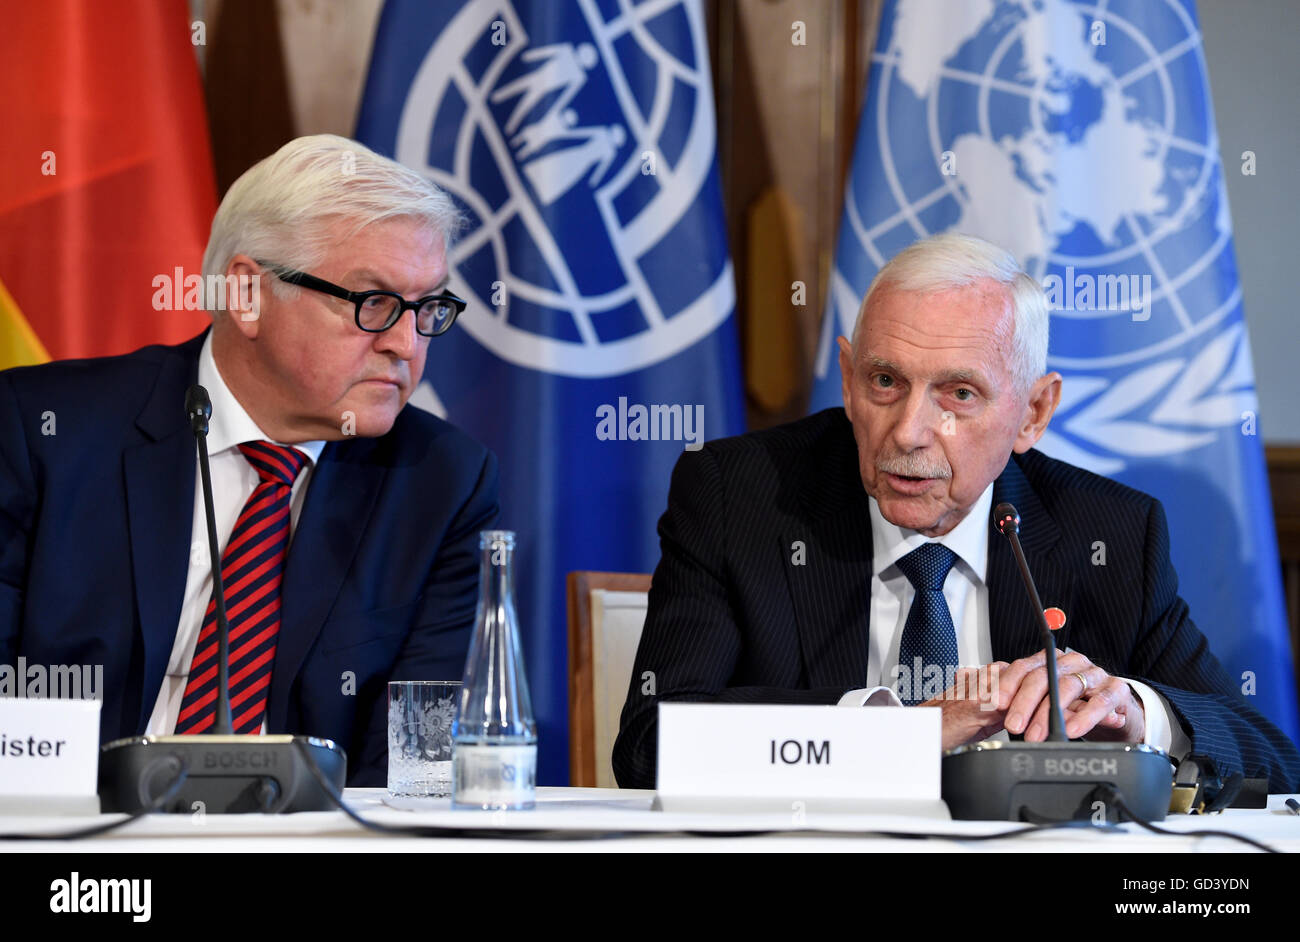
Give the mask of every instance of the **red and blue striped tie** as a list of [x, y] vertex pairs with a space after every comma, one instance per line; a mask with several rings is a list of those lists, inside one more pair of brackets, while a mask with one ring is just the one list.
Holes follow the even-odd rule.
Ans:
[[[242, 443], [238, 447], [260, 476], [260, 481], [242, 509], [222, 556], [221, 569], [229, 628], [229, 685], [233, 731], [237, 734], [255, 734], [261, 729], [265, 712], [280, 625], [280, 590], [290, 531], [290, 501], [293, 482], [306, 464], [306, 455], [293, 448], [260, 441]], [[217, 689], [217, 639], [214, 595], [209, 602], [194, 653], [175, 731], [178, 735], [207, 732], [215, 720]]]

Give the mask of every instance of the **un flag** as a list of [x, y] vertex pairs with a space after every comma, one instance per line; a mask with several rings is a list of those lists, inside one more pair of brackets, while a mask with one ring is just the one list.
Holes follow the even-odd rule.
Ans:
[[539, 783], [564, 784], [568, 777], [567, 664], [564, 575], [578, 569], [651, 572], [659, 556], [654, 524], [665, 506], [671, 469], [684, 448], [743, 430], [743, 403], [734, 314], [734, 289], [716, 168], [716, 131], [703, 17], [698, 0], [631, 6], [610, 0], [546, 3], [475, 0], [463, 3], [390, 2], [381, 14], [357, 131], [363, 143], [423, 173], [457, 199], [469, 224], [449, 254], [453, 290], [470, 303], [452, 331], [430, 342], [424, 381], [412, 401], [445, 416], [492, 448], [501, 460], [501, 525], [518, 531], [518, 603], [540, 742]]
[[1164, 502], [1183, 596], [1213, 649], [1256, 707], [1293, 738], [1300, 731], [1268, 489], [1257, 425], [1257, 405], [1223, 176], [1195, 9], [1190, 0], [1117, 0], [1113, 2], [892, 0], [885, 4], [856, 144], [818, 356], [814, 409], [842, 401], [833, 338], [849, 332], [870, 280], [889, 257], [918, 238], [949, 228], [977, 235], [1009, 249], [1043, 284], [1053, 312], [1048, 366], [1065, 376], [1061, 404], [1040, 449], [1148, 492]]

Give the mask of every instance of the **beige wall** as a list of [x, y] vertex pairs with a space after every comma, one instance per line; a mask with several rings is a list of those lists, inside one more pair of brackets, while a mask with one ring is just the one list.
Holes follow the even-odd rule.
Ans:
[[223, 191], [244, 169], [294, 136], [317, 133], [352, 135], [382, 0], [189, 0], [193, 17], [207, 24], [207, 45], [200, 50], [200, 63], [204, 73], [219, 192]]
[[719, 121], [719, 160], [735, 265], [751, 426], [764, 426], [803, 415], [811, 385], [824, 290], [830, 274], [844, 185], [880, 3], [876, 0], [775, 0], [720, 3], [713, 32], [714, 65]]

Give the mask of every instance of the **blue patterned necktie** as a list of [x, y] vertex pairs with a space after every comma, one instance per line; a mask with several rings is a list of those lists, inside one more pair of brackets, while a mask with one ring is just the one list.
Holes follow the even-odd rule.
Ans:
[[956, 558], [952, 550], [939, 543], [927, 543], [898, 560], [897, 565], [914, 588], [915, 595], [907, 616], [900, 644], [898, 685], [900, 700], [909, 706], [924, 702], [923, 687], [925, 667], [937, 665], [945, 682], [935, 692], [943, 692], [951, 668], [958, 664], [958, 649], [954, 623], [942, 590], [946, 577]]

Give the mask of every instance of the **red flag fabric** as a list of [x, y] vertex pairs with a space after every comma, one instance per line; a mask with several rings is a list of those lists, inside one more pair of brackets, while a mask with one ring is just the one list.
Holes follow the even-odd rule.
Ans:
[[0, 276], [22, 315], [53, 359], [123, 353], [149, 343], [174, 343], [194, 335], [209, 322], [204, 311], [169, 310], [156, 302], [156, 279], [198, 274], [216, 201], [208, 132], [189, 13], [184, 0], [12, 0], [0, 0], [0, 267]]

